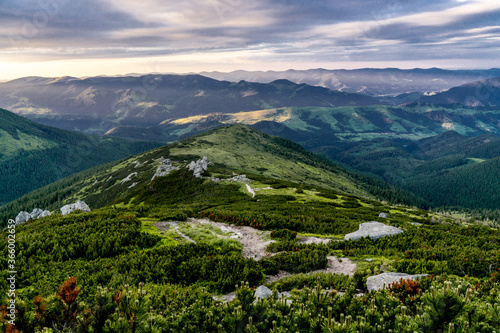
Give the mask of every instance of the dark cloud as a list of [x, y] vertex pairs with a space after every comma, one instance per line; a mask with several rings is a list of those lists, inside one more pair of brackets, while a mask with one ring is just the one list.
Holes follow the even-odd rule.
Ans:
[[[0, 7], [0, 56], [4, 52], [50, 58], [126, 58], [223, 51], [265, 50], [268, 58], [278, 61], [305, 61], [320, 62], [336, 60], [353, 61], [436, 59], [477, 57], [494, 59], [493, 50], [497, 49], [496, 42], [479, 36], [485, 33], [499, 34], [500, 6], [492, 5], [476, 11], [457, 10], [457, 18], [439, 17], [441, 12], [487, 3], [479, 0], [461, 2], [454, 0], [352, 0], [348, 1], [302, 0], [192, 0], [188, 1], [172, 0], [78, 0], [3, 0]], [[432, 18], [426, 23], [427, 13]], [[483, 27], [494, 27], [485, 32]], [[421, 14], [422, 20], [414, 19]]]
[[77, 1], [63, 0], [5, 0], [0, 8], [0, 22], [2, 22], [1, 37], [22, 41], [29, 46], [30, 42], [34, 44], [44, 42], [50, 45], [51, 40], [56, 46], [58, 41], [75, 39], [80, 40], [87, 40], [95, 38], [105, 38], [107, 33], [126, 29], [143, 28], [149, 26], [134, 18], [130, 14], [117, 9], [105, 2], [97, 0], [81, 0]]

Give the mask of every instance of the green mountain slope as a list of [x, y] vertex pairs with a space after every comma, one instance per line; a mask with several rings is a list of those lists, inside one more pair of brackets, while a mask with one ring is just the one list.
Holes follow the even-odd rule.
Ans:
[[[370, 106], [369, 107], [305, 108], [283, 108], [239, 113], [202, 115], [168, 121], [160, 127], [141, 132], [145, 137], [149, 133], [161, 140], [175, 140], [211, 128], [228, 124], [240, 123], [249, 125], [266, 133], [293, 140], [309, 150], [369, 175], [380, 177], [393, 185], [413, 191], [418, 195], [423, 195], [435, 205], [445, 204], [465, 208], [495, 208], [500, 203], [490, 193], [496, 189], [494, 181], [479, 187], [469, 194], [461, 193], [460, 197], [475, 196], [472, 200], [460, 200], [455, 196], [448, 196], [445, 177], [441, 182], [442, 186], [438, 189], [434, 183], [431, 187], [435, 190], [427, 192], [423, 187], [433, 179], [442, 177], [450, 171], [500, 156], [500, 130], [495, 124], [500, 120], [500, 112], [458, 108], [445, 108]], [[482, 168], [470, 168], [471, 178], [484, 179]], [[126, 137], [130, 129], [123, 129], [122, 134]], [[475, 186], [473, 181], [467, 186]]]
[[282, 136], [300, 143], [306, 147], [317, 147], [328, 144], [331, 140], [352, 141], [368, 140], [378, 138], [394, 138], [416, 140], [444, 133], [449, 130], [453, 130], [463, 135], [474, 136], [487, 133], [500, 134], [500, 130], [496, 125], [500, 120], [500, 113], [496, 111], [488, 111], [472, 109], [416, 106], [417, 107], [400, 107], [376, 105], [357, 107], [352, 106], [336, 107], [293, 107], [270, 109], [247, 112], [206, 114], [165, 121], [159, 126], [153, 126], [148, 128], [130, 127], [117, 127], [107, 133], [111, 136], [138, 138], [150, 138], [161, 141], [170, 142], [188, 136], [197, 134], [208, 129], [223, 125], [240, 123], [253, 126], [269, 134]]
[[134, 142], [129, 140], [110, 138], [100, 138], [41, 125], [2, 109], [0, 109], [0, 171], [0, 206], [38, 188], [80, 171], [150, 149], [159, 145], [149, 142]]
[[439, 207], [443, 206], [474, 209], [497, 209], [500, 204], [500, 199], [497, 194], [499, 186], [497, 176], [500, 171], [497, 160], [500, 155], [500, 137], [492, 134], [487, 134], [474, 137], [467, 137], [452, 131], [439, 135], [415, 141], [391, 139], [381, 139], [358, 142], [340, 142], [336, 145], [322, 147], [315, 150], [328, 157], [346, 164], [357, 170], [381, 177], [392, 184], [410, 191], [428, 201], [432, 206]]
[[[410, 204], [425, 205], [422, 201], [390, 187], [383, 182], [357, 174], [308, 152], [293, 142], [277, 137], [273, 137], [243, 125], [234, 125], [209, 131], [200, 135], [114, 163], [96, 168], [60, 181], [32, 193], [14, 202], [3, 207], [1, 215], [5, 219], [21, 210], [29, 210], [38, 205], [51, 210], [56, 210], [65, 204], [84, 199], [92, 208], [102, 207], [114, 202], [120, 202], [140, 188], [147, 188], [160, 164], [165, 158], [172, 159], [174, 165], [184, 169], [188, 163], [206, 156], [215, 167], [223, 170], [220, 178], [231, 178], [233, 172], [240, 174], [250, 174], [257, 178], [262, 177], [333, 190], [348, 194], [371, 198], [378, 197], [396, 202], [406, 202]], [[213, 171], [213, 177], [219, 177], [218, 171]]]
[[242, 81], [238, 82], [219, 81], [198, 75], [147, 75], [138, 77], [96, 77], [81, 79], [67, 77], [61, 78], [24, 78], [0, 84], [0, 106], [26, 116], [39, 122], [66, 129], [98, 134], [102, 134], [117, 126], [133, 126], [146, 127], [156, 125], [165, 120], [215, 112], [236, 112], [288, 106], [319, 106], [364, 105], [376, 104], [378, 99], [365, 95], [341, 92], [305, 84], [298, 84], [285, 80], [278, 80], [265, 84]]

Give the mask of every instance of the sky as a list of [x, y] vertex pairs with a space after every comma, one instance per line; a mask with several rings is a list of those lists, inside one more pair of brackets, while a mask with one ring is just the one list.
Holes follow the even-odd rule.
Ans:
[[309, 68], [346, 69], [373, 67], [472, 69], [499, 67], [500, 41], [500, 0], [227, 0], [0, 0], [0, 81], [27, 76], [57, 77], [66, 75], [79, 77], [103, 75], [122, 75], [130, 73], [187, 73], [207, 71], [311, 69]]

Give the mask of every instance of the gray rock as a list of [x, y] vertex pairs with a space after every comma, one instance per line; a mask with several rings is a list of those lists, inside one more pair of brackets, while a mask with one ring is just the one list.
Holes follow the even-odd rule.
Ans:
[[171, 171], [180, 169], [177, 167], [172, 166], [171, 160], [169, 159], [164, 159], [161, 163], [161, 164], [157, 169], [155, 174], [152, 178], [151, 181], [155, 179], [157, 177], [162, 177], [168, 175]]
[[421, 279], [429, 274], [423, 274], [411, 275], [404, 273], [397, 273], [393, 272], [391, 273], [383, 273], [375, 276], [371, 276], [367, 278], [367, 282], [366, 283], [368, 291], [377, 290], [388, 287], [392, 283], [397, 282], [402, 279], [409, 280], [407, 279], [414, 280]]
[[190, 171], [193, 171], [193, 175], [198, 178], [201, 178], [201, 174], [205, 171], [207, 170], [209, 161], [207, 157], [205, 155], [202, 159], [198, 160], [195, 162], [193, 161], [187, 166]]
[[272, 296], [272, 290], [263, 285], [260, 285], [255, 291], [254, 295], [257, 301], [259, 298], [264, 299], [265, 299]]
[[130, 174], [120, 182], [122, 184], [126, 182], [129, 182], [133, 177], [137, 176], [137, 172], [135, 172]]
[[377, 239], [383, 237], [391, 235], [395, 235], [399, 234], [403, 232], [401, 229], [394, 227], [378, 222], [371, 221], [373, 222], [369, 222], [363, 223], [359, 225], [359, 230], [350, 234], [346, 234], [344, 238], [347, 240], [358, 240], [364, 237], [369, 237], [373, 239]]
[[237, 175], [233, 177], [228, 179], [229, 181], [233, 181], [241, 183], [246, 183], [250, 182], [250, 179], [247, 178], [246, 175], [242, 174], [244, 175]]
[[37, 218], [42, 214], [43, 210], [39, 208], [35, 208], [30, 214], [30, 219], [35, 219]]
[[50, 211], [46, 210], [45, 210], [37, 217], [40, 218], [48, 216], [52, 216], [51, 215]]
[[77, 201], [76, 203], [66, 205], [61, 208], [62, 216], [67, 215], [76, 210], [80, 210], [84, 212], [90, 212], [91, 210], [87, 204], [85, 202], [81, 201]]
[[379, 214], [379, 217], [383, 218], [387, 218], [387, 214], [382, 212], [382, 213]]
[[15, 219], [16, 225], [18, 225], [22, 223], [24, 223], [30, 219], [30, 215], [29, 213], [25, 211], [21, 211], [16, 217]]
[[43, 210], [39, 208], [35, 208], [32, 212], [33, 213], [29, 213], [24, 211], [19, 212], [15, 219], [17, 225], [24, 223], [30, 220], [41, 218], [46, 216], [50, 216], [52, 214], [47, 210]]

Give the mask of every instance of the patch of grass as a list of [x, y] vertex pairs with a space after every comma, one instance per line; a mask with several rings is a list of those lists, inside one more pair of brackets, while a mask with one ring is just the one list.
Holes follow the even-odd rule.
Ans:
[[[240, 253], [244, 249], [241, 243], [234, 239], [229, 238], [229, 236], [216, 227], [204, 224], [196, 224], [188, 222], [178, 223], [178, 229], [184, 234], [193, 240], [197, 243], [203, 243], [212, 245], [216, 247], [226, 247], [232, 251]], [[215, 231], [216, 228], [219, 231]]]
[[326, 234], [307, 233], [299, 233], [296, 235], [304, 237], [315, 237], [325, 239], [339, 240], [344, 240], [344, 235]]
[[169, 246], [179, 244], [181, 239], [183, 239], [178, 233], [171, 229], [167, 230], [161, 230], [157, 228], [154, 224], [158, 222], [159, 219], [153, 219], [149, 218], [147, 219], [141, 218], [141, 232], [147, 233], [158, 236], [162, 239], [157, 246]]

